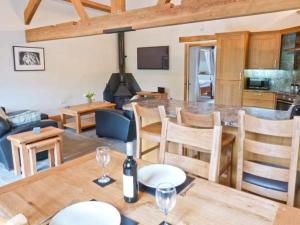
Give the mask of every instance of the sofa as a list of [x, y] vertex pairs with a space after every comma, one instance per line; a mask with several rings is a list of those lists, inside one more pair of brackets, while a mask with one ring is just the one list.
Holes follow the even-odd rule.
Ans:
[[96, 123], [96, 133], [98, 137], [103, 137], [115, 139], [120, 140], [124, 142], [130, 142], [136, 139], [136, 130], [134, 114], [132, 111], [127, 111], [107, 109], [100, 109], [95, 112]]
[[[42, 127], [40, 128], [51, 126], [56, 127], [58, 126], [56, 122], [48, 119], [48, 115], [44, 114], [41, 114], [41, 120], [39, 121], [33, 122], [12, 128], [10, 124], [4, 119], [0, 117], [0, 165], [9, 170], [13, 169], [13, 163], [11, 145], [10, 141], [7, 140], [7, 136], [15, 134], [32, 130], [35, 127]], [[47, 152], [42, 152], [37, 154], [37, 160], [42, 160], [47, 158], [48, 156]], [[27, 110], [21, 110], [23, 111], [19, 111], [8, 113], [6, 114], [9, 116], [15, 115], [21, 113], [22, 113]], [[1, 107], [4, 111], [5, 111], [5, 107]]]

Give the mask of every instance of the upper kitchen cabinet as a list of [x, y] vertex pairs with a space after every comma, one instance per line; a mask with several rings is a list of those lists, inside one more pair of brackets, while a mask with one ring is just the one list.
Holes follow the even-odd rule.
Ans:
[[217, 68], [216, 79], [225, 80], [242, 80], [243, 72], [245, 68], [247, 49], [249, 36], [249, 32], [234, 32], [232, 33], [217, 34], [217, 62], [216, 60]]
[[279, 69], [280, 61], [281, 39], [281, 33], [278, 31], [274, 32], [266, 32], [252, 33], [250, 34], [249, 47], [248, 64], [247, 68], [250, 69]]
[[283, 34], [282, 38], [282, 42], [281, 57], [280, 69], [285, 70], [299, 70], [300, 68], [300, 32], [294, 32], [296, 33], [291, 33]]

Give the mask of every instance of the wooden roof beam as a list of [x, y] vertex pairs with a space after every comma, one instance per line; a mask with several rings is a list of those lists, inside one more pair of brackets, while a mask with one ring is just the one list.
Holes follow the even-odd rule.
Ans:
[[29, 25], [30, 24], [32, 19], [36, 12], [36, 11], [38, 8], [41, 2], [41, 0], [29, 0], [29, 1], [24, 12], [24, 21], [26, 25]]
[[[81, 2], [83, 6], [97, 10], [98, 10], [110, 13], [111, 11], [111, 7], [107, 5], [100, 3], [89, 0], [81, 0]], [[65, 0], [63, 1], [70, 2], [71, 2], [71, 0]]]
[[89, 17], [85, 10], [81, 1], [82, 0], [71, 0], [71, 1], [74, 6], [74, 7], [76, 10], [82, 22], [87, 22], [89, 19]]
[[171, 8], [169, 3], [164, 6], [157, 6], [127, 11], [119, 14], [108, 15], [91, 18], [89, 24], [85, 25], [76, 22], [72, 22], [26, 30], [26, 37], [28, 42], [59, 39], [77, 37], [102, 34], [104, 29], [112, 29], [130, 27], [134, 30], [188, 23], [221, 19], [259, 14], [296, 9], [300, 9], [300, 0], [234, 0], [224, 6], [220, 0], [220, 4], [215, 4], [212, 6], [204, 6], [196, 1], [191, 4], [178, 5]]
[[111, 13], [114, 14], [124, 12], [126, 11], [126, 1], [124, 0], [111, 0]]
[[172, 2], [170, 1], [172, 0], [158, 0], [157, 5], [164, 5]]

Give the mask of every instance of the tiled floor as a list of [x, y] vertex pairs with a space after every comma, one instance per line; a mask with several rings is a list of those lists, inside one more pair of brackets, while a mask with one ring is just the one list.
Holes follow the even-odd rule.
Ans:
[[[80, 134], [76, 134], [73, 130], [66, 130], [64, 134], [63, 141], [63, 149], [64, 161], [68, 161], [81, 156], [89, 153], [95, 151], [96, 147], [105, 145], [110, 147], [111, 149], [126, 153], [126, 143], [117, 140], [102, 138], [98, 138], [95, 133], [95, 128], [84, 132]], [[0, 186], [13, 182], [17, 180], [21, 179], [21, 176], [14, 175], [13, 171], [8, 171], [0, 166]], [[48, 160], [44, 160], [37, 163], [38, 170], [48, 169]]]

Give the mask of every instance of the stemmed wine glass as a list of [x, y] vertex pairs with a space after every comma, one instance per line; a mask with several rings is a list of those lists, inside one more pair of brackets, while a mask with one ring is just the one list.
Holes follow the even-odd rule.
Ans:
[[176, 203], [176, 189], [172, 184], [168, 183], [160, 183], [156, 189], [156, 202], [160, 210], [164, 213], [165, 217], [165, 219], [163, 223], [163, 225], [168, 225], [167, 218], [169, 212], [175, 207]]
[[108, 177], [105, 173], [105, 168], [109, 163], [111, 158], [110, 155], [110, 151], [109, 147], [105, 146], [101, 147], [97, 147], [96, 150], [96, 159], [99, 164], [102, 168], [102, 175], [98, 180], [98, 182], [102, 184], [106, 184], [106, 183], [110, 182], [110, 177]]

